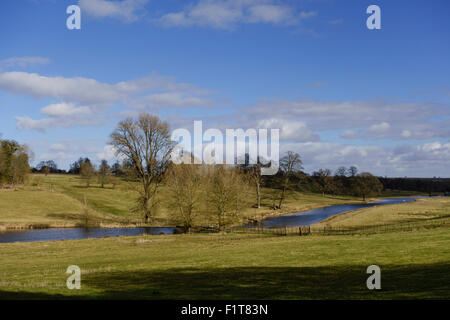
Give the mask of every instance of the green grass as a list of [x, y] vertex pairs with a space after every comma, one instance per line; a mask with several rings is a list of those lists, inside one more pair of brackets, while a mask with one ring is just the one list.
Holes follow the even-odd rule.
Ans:
[[[26, 227], [36, 225], [55, 227], [64, 226], [75, 226], [83, 223], [84, 198], [86, 198], [91, 218], [104, 226], [141, 221], [137, 215], [132, 213], [132, 209], [135, 205], [137, 194], [132, 185], [118, 179], [115, 186], [109, 184], [102, 188], [94, 179], [88, 189], [85, 182], [79, 176], [69, 175], [47, 175], [37, 174], [31, 176], [28, 184], [13, 191], [9, 190], [0, 190], [0, 228]], [[243, 222], [249, 217], [259, 219], [273, 215], [303, 211], [323, 206], [348, 203], [361, 203], [359, 198], [340, 196], [323, 196], [319, 194], [309, 193], [290, 192], [281, 210], [271, 210], [274, 194], [279, 194], [278, 190], [262, 188], [262, 205], [260, 209], [252, 208], [255, 197], [253, 188], [249, 188], [248, 193], [243, 197], [246, 201], [242, 209]], [[171, 196], [168, 188], [162, 185], [158, 193], [158, 204], [154, 224], [162, 226], [176, 225], [177, 221], [172, 220], [169, 200]], [[205, 219], [207, 208], [204, 204], [200, 209], [201, 213], [193, 223], [198, 225], [207, 225], [210, 221]]]
[[413, 202], [378, 206], [347, 212], [333, 216], [321, 222], [317, 225], [325, 225], [333, 227], [339, 227], [344, 228], [348, 227], [371, 226], [383, 225], [416, 224], [437, 223], [450, 220], [450, 197], [444, 197], [442, 198], [432, 198], [418, 199]]
[[[450, 299], [450, 228], [439, 228], [414, 232], [380, 234], [365, 236], [293, 236], [281, 237], [231, 234], [124, 237], [67, 241], [0, 244], [0, 298], [75, 298], [176, 299], [421, 299], [425, 298]], [[373, 264], [380, 266], [382, 290], [373, 291], [366, 289], [366, 267]], [[81, 290], [69, 290], [64, 286], [68, 276], [65, 272], [67, 267], [74, 264], [82, 269]]]
[[[364, 235], [296, 236], [279, 236], [255, 234], [206, 234], [124, 237], [70, 241], [37, 242], [0, 244], [0, 298], [33, 299], [75, 298], [102, 299], [108, 298], [143, 299], [421, 299], [425, 298], [450, 299], [450, 228], [442, 226], [431, 230], [423, 229], [412, 232], [388, 232]], [[83, 182], [77, 176], [47, 176], [39, 188], [32, 183], [15, 191], [0, 190], [0, 222], [11, 224], [47, 223], [51, 225], [56, 218], [59, 223], [72, 223], [82, 218], [84, 195], [88, 200], [91, 215], [100, 218], [121, 221], [128, 216], [135, 194], [123, 184], [103, 189], [94, 184], [91, 188], [85, 188]], [[397, 224], [406, 221], [439, 219], [448, 214], [449, 198], [423, 200], [412, 203], [375, 207], [337, 216], [326, 223], [345, 223], [352, 226], [371, 224]], [[360, 201], [353, 198], [330, 197], [292, 192], [289, 196], [284, 212], [301, 211], [320, 206]], [[382, 290], [373, 291], [366, 289], [366, 267], [373, 264], [381, 267]], [[79, 265], [82, 270], [82, 290], [68, 290], [65, 285], [68, 276], [65, 272], [69, 265]], [[270, 196], [274, 191], [265, 189], [263, 208], [259, 210], [248, 207], [243, 210], [247, 216], [267, 215], [273, 212], [268, 208], [272, 203]], [[167, 189], [162, 188], [160, 194], [161, 208], [159, 214], [161, 221], [168, 218]]]

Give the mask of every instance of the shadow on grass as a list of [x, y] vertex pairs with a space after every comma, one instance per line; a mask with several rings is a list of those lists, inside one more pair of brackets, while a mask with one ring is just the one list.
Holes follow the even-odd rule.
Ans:
[[[306, 267], [246, 267], [202, 269], [186, 268], [151, 271], [113, 272], [82, 275], [82, 290], [72, 297], [69, 290], [61, 291], [64, 296], [41, 293], [14, 293], [0, 290], [0, 299], [49, 299], [72, 298], [115, 299], [268, 299], [450, 299], [450, 264], [381, 266], [381, 282], [382, 290], [368, 290], [366, 286], [366, 266]], [[95, 295], [88, 292], [95, 288]]]

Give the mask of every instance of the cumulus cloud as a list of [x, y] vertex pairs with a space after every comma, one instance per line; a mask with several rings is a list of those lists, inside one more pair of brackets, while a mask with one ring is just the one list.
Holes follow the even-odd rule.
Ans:
[[83, 13], [85, 12], [89, 15], [96, 18], [111, 18], [118, 19], [125, 22], [132, 22], [136, 21], [145, 14], [145, 5], [149, 0], [126, 0], [118, 1], [96, 0], [79, 0], [79, 5]]
[[20, 130], [37, 130], [43, 132], [50, 128], [66, 128], [78, 125], [85, 126], [102, 124], [103, 120], [96, 117], [94, 115], [90, 108], [85, 106], [81, 107], [76, 107], [72, 104], [62, 103], [57, 104], [51, 104], [41, 109], [41, 114], [48, 116], [48, 118], [35, 120], [28, 117], [15, 117], [17, 124], [17, 128]]
[[299, 142], [314, 141], [319, 141], [319, 136], [313, 133], [306, 123], [299, 121], [290, 121], [276, 118], [267, 119], [261, 120], [257, 123], [257, 128], [280, 129], [280, 138], [286, 141], [295, 141]]
[[[291, 121], [295, 120], [307, 123], [313, 132], [327, 130], [351, 130], [355, 132], [362, 130], [368, 138], [386, 138], [407, 140], [412, 139], [419, 139], [446, 138], [450, 137], [450, 106], [445, 104], [424, 102], [396, 102], [367, 100], [355, 101], [322, 101], [311, 99], [289, 100], [274, 99], [261, 101], [255, 104], [246, 112], [248, 120], [257, 119], [264, 119], [276, 113], [279, 118]], [[352, 135], [351, 132], [341, 133], [341, 137], [348, 138]]]
[[376, 135], [378, 137], [384, 137], [384, 134], [388, 132], [391, 127], [389, 123], [385, 122], [383, 122], [381, 123], [375, 124], [373, 125], [368, 129], [369, 133]]
[[197, 26], [210, 27], [220, 29], [230, 29], [234, 27], [239, 23], [268, 23], [278, 25], [298, 24], [300, 20], [314, 16], [317, 12], [307, 12], [303, 11], [299, 12], [287, 5], [271, 0], [203, 0], [194, 4], [190, 4], [182, 11], [168, 13], [159, 18], [159, 22], [164, 26], [169, 27], [178, 27]]
[[76, 107], [72, 104], [62, 103], [58, 103], [60, 104], [52, 104], [47, 106], [42, 109], [41, 108], [41, 113], [45, 115], [56, 117], [68, 117], [82, 115], [89, 115], [92, 113], [89, 107]]
[[54, 160], [60, 168], [69, 169], [69, 165], [81, 157], [88, 157], [95, 164], [99, 164], [103, 160], [107, 160], [110, 164], [118, 160], [123, 160], [120, 156], [116, 158], [114, 146], [109, 145], [105, 145], [103, 141], [91, 140], [62, 140], [51, 144], [45, 141], [39, 141], [31, 142], [30, 144], [33, 149], [40, 151], [38, 156], [35, 160], [36, 163], [45, 160]]
[[380, 176], [388, 175], [391, 176], [408, 176], [425, 177], [434, 176], [449, 177], [448, 164], [450, 161], [450, 143], [432, 142], [416, 146], [406, 145], [399, 147], [367, 146], [358, 146], [335, 143], [323, 142], [308, 142], [304, 143], [292, 143], [284, 144], [280, 146], [282, 153], [291, 150], [299, 153], [302, 157], [305, 168], [307, 172], [311, 172], [320, 168], [329, 168], [334, 170], [341, 166], [349, 166], [354, 165], [358, 167], [360, 171], [367, 171]]
[[109, 108], [119, 105], [136, 109], [141, 111], [150, 108], [207, 107], [213, 105], [213, 101], [209, 96], [214, 93], [193, 85], [176, 81], [176, 79], [153, 74], [147, 77], [111, 84], [100, 82], [94, 79], [79, 77], [72, 78], [43, 76], [35, 73], [19, 72], [0, 72], [0, 90], [41, 98], [57, 99], [62, 102], [49, 105], [41, 109], [41, 113], [49, 118], [39, 119], [32, 119], [28, 117], [16, 116], [18, 129], [34, 129], [43, 131], [47, 128], [62, 127], [70, 127], [76, 125], [95, 125], [101, 123], [103, 115]]

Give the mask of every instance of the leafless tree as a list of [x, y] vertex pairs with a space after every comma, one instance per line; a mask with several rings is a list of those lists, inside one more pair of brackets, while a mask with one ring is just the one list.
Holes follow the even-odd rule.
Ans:
[[111, 169], [106, 160], [102, 160], [100, 166], [98, 170], [98, 179], [102, 189], [103, 187], [104, 189], [104, 185], [110, 181], [111, 175]]
[[315, 177], [320, 187], [323, 196], [325, 196], [326, 192], [331, 190], [333, 181], [332, 180], [332, 174], [330, 169], [319, 169], [318, 171], [314, 172], [313, 173], [313, 177]]
[[168, 123], [161, 120], [156, 116], [151, 115], [147, 113], [141, 113], [137, 119], [129, 118], [120, 122], [115, 130], [111, 135], [111, 143], [116, 150], [117, 154], [125, 157], [131, 165], [133, 174], [140, 183], [140, 188], [137, 189], [140, 195], [138, 203], [137, 210], [141, 211], [144, 215], [146, 223], [151, 222], [152, 216], [151, 207], [164, 174], [169, 164], [171, 152], [174, 146], [174, 142], [170, 138], [170, 129]]
[[182, 222], [187, 232], [189, 232], [191, 227], [192, 227], [194, 218], [198, 215], [200, 202], [203, 195], [203, 188], [205, 180], [205, 176], [203, 171], [203, 167], [198, 165], [181, 163], [177, 165], [172, 165], [168, 171], [166, 176], [167, 185], [171, 193], [171, 206], [174, 208], [173, 213], [175, 220]]
[[244, 199], [245, 181], [237, 168], [228, 168], [230, 167], [215, 165], [209, 174], [207, 194], [210, 205], [212, 208], [212, 213], [215, 218], [215, 222], [219, 230], [223, 230], [225, 226], [239, 219], [240, 210]]
[[269, 165], [264, 165], [259, 156], [256, 160], [255, 163], [251, 163], [250, 155], [246, 152], [244, 160], [244, 164], [238, 166], [247, 174], [250, 181], [255, 187], [256, 195], [256, 207], [259, 209], [261, 206], [261, 194], [262, 176], [261, 167], [266, 167]]
[[90, 161], [85, 161], [87, 162], [83, 162], [80, 167], [80, 174], [83, 180], [85, 180], [86, 184], [86, 188], [90, 186], [90, 183], [95, 174], [95, 170]]
[[280, 198], [279, 205], [280, 210], [286, 195], [286, 191], [289, 183], [289, 179], [292, 174], [299, 171], [303, 169], [302, 165], [302, 161], [300, 155], [289, 150], [284, 157], [280, 159], [280, 168], [283, 174], [282, 191]]

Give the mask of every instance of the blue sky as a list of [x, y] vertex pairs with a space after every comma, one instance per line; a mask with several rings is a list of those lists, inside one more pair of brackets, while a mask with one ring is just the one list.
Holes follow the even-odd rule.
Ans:
[[[368, 1], [308, 0], [300, 1], [254, 0], [165, 1], [145, 0], [110, 1], [100, 0], [20, 0], [0, 2], [0, 132], [4, 138], [17, 140], [30, 146], [35, 154], [35, 161], [54, 159], [63, 169], [80, 156], [88, 156], [96, 161], [106, 158], [113, 161], [113, 150], [107, 145], [108, 137], [117, 122], [125, 117], [145, 110], [156, 114], [169, 121], [173, 128], [192, 127], [192, 120], [202, 120], [209, 126], [221, 128], [274, 127], [281, 129], [282, 151], [293, 150], [302, 155], [306, 171], [352, 165], [379, 175], [398, 176], [449, 176], [450, 150], [450, 3], [446, 1]], [[366, 26], [366, 7], [376, 3], [381, 9], [381, 30], [369, 30]], [[77, 3], [81, 8], [81, 30], [67, 30], [66, 7]]]

